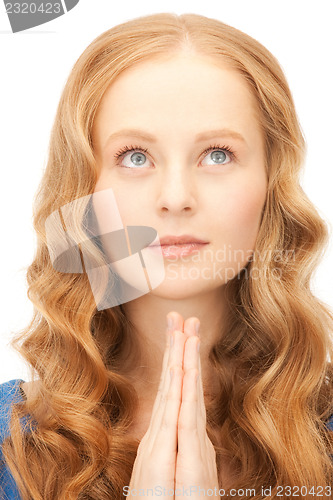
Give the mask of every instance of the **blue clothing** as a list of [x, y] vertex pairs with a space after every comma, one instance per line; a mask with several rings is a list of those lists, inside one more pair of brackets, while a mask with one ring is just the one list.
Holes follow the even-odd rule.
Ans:
[[[21, 500], [16, 484], [8, 467], [4, 460], [2, 452], [2, 442], [9, 434], [9, 424], [11, 413], [11, 407], [14, 402], [22, 401], [24, 398], [19, 388], [20, 384], [25, 382], [21, 379], [14, 379], [0, 385], [0, 496], [1, 500]], [[20, 421], [25, 425], [27, 421], [26, 417]]]
[[[11, 412], [11, 407], [14, 402], [23, 401], [24, 397], [20, 390], [20, 385], [26, 381], [19, 379], [13, 379], [0, 385], [0, 500], [21, 500], [17, 487], [9, 469], [4, 460], [2, 452], [2, 442], [9, 434], [9, 424]], [[25, 430], [26, 426], [30, 420], [26, 416], [20, 420]], [[329, 429], [333, 431], [333, 414], [326, 425]]]

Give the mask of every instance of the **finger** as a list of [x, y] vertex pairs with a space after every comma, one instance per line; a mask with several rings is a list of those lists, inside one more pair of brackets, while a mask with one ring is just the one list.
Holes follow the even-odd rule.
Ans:
[[167, 316], [167, 317], [171, 317], [173, 321], [173, 330], [178, 330], [182, 332], [183, 332], [184, 324], [184, 320], [181, 314], [180, 314], [176, 311], [170, 311]]
[[[202, 417], [205, 428], [206, 428], [206, 411], [204, 399], [203, 383], [202, 378], [201, 360], [200, 355], [200, 348], [197, 352], [197, 366], [199, 373], [197, 381], [198, 387], [198, 404], [201, 417]], [[199, 334], [200, 325], [200, 321], [196, 320], [198, 321], [192, 323], [193, 329], [193, 330], [199, 338], [199, 345], [201, 342]]]
[[[195, 365], [198, 369], [199, 373], [197, 381], [198, 387], [198, 411], [201, 416], [202, 420], [202, 425], [206, 430], [206, 411], [204, 402], [204, 398], [202, 378], [201, 365], [200, 358], [200, 354], [196, 354], [197, 363]], [[187, 337], [195, 335], [198, 336], [200, 325], [200, 321], [195, 317], [191, 317], [186, 320], [184, 326], [184, 332], [187, 336]]]
[[[197, 386], [197, 426], [201, 448], [202, 456], [204, 456], [204, 443], [208, 444], [207, 443], [207, 437], [208, 439], [207, 430], [207, 419], [203, 388], [202, 373], [200, 351], [200, 344], [201, 342], [199, 337], [199, 342], [197, 343], [196, 358], [196, 365], [198, 369]], [[198, 332], [200, 324], [201, 323], [197, 323], [198, 328], [197, 332]]]
[[[177, 445], [177, 432], [178, 418], [181, 401], [183, 370], [182, 366], [183, 360], [183, 353], [185, 340], [183, 332], [177, 330], [173, 332], [174, 341], [170, 351], [168, 370], [169, 376], [166, 377], [166, 385], [162, 392], [159, 406], [156, 411], [151, 427], [151, 431], [153, 439], [153, 449], [156, 448], [156, 452], [160, 449], [165, 452], [175, 450]], [[172, 369], [172, 377], [169, 375]]]
[[[202, 447], [204, 442], [206, 445], [206, 452], [208, 456], [211, 448], [211, 443], [208, 437], [207, 432], [207, 414], [205, 404], [202, 376], [201, 358], [200, 355], [200, 341], [197, 345], [199, 348], [197, 351], [198, 368], [199, 372], [197, 380], [198, 401], [197, 424], [200, 440], [201, 445]], [[204, 456], [203, 447], [202, 450], [202, 456]]]
[[[172, 375], [170, 378], [170, 383], [165, 401], [164, 409], [160, 423], [154, 427], [155, 436], [152, 445], [152, 452], [154, 456], [158, 456], [159, 453], [168, 458], [177, 452], [177, 431], [179, 411], [181, 402], [182, 380], [182, 369], [178, 366], [172, 366]], [[158, 423], [158, 419], [156, 417], [156, 424]]]
[[201, 456], [201, 450], [203, 445], [202, 441], [203, 437], [199, 435], [197, 421], [198, 423], [198, 393], [197, 378], [199, 374], [197, 356], [197, 344], [199, 340], [197, 336], [191, 336], [186, 340], [184, 358], [184, 373], [182, 391], [182, 398], [178, 422], [178, 449], [182, 454], [186, 449], [186, 456], [188, 460], [195, 459]]
[[170, 373], [171, 368], [177, 367], [182, 373], [183, 367], [182, 368], [183, 354], [185, 338], [183, 333], [177, 330], [175, 330], [172, 334], [174, 340], [172, 345], [170, 347], [167, 366], [165, 370], [164, 377], [160, 392], [156, 398], [149, 427], [150, 435], [154, 438], [158, 432], [165, 410], [166, 402], [171, 380]]
[[169, 358], [170, 349], [170, 345], [171, 335], [172, 329], [167, 326], [166, 331], [166, 341], [164, 354], [163, 359], [161, 374], [159, 385], [152, 412], [151, 420], [152, 418], [155, 413], [160, 401], [161, 397], [161, 393], [165, 384], [166, 375], [168, 362]]
[[171, 334], [174, 329], [180, 329], [183, 323], [182, 318], [178, 313], [174, 312], [167, 313], [166, 343], [166, 345], [163, 359], [161, 375], [159, 385], [152, 412], [151, 421], [160, 403], [161, 399], [162, 392], [166, 390], [166, 385], [168, 381], [169, 376], [167, 368], [169, 362]]
[[[187, 337], [198, 334], [199, 324], [200, 326], [200, 321], [195, 317], [190, 317], [185, 320], [184, 327], [184, 333], [186, 336]], [[197, 329], [196, 327], [197, 325]]]
[[184, 384], [182, 401], [190, 403], [186, 405], [190, 408], [193, 403], [193, 412], [192, 409], [186, 421], [189, 427], [197, 428], [198, 397], [198, 383], [197, 381], [199, 373], [198, 355], [197, 346], [200, 341], [197, 335], [193, 335], [187, 339], [185, 344], [184, 361]]
[[204, 394], [202, 376], [202, 371], [200, 354], [200, 350], [199, 349], [198, 358], [198, 365], [199, 373], [197, 381], [198, 387], [198, 404], [199, 410], [198, 415], [200, 415], [200, 423], [198, 423], [199, 428], [201, 428], [201, 430], [206, 432], [207, 418], [204, 396]]

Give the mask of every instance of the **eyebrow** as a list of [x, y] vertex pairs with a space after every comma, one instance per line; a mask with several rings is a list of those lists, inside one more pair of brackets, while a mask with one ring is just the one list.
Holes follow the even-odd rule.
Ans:
[[[212, 130], [197, 134], [195, 137], [195, 142], [201, 142], [208, 139], [216, 137], [229, 137], [247, 144], [245, 138], [238, 132], [231, 130], [227, 128], [218, 129]], [[105, 144], [105, 148], [110, 141], [118, 137], [123, 136], [128, 136], [140, 138], [152, 143], [156, 143], [157, 141], [156, 137], [147, 132], [134, 129], [124, 129], [111, 134], [108, 138]]]

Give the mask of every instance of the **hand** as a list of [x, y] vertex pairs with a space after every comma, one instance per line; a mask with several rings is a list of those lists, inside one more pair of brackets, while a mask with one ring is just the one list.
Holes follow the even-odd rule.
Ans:
[[[175, 374], [177, 388], [182, 387], [182, 396], [178, 420], [178, 448], [175, 478], [175, 491], [182, 492], [183, 496], [190, 495], [192, 500], [201, 499], [204, 495], [208, 496], [208, 490], [214, 490], [213, 496], [220, 498], [218, 494], [219, 488], [215, 449], [206, 432], [206, 412], [203, 389], [200, 356], [197, 348], [200, 343], [200, 339], [196, 333], [195, 328], [196, 321], [191, 317], [185, 321], [183, 334], [186, 340], [184, 345], [181, 333], [177, 331], [174, 332], [174, 350], [183, 354], [183, 374], [177, 369]], [[199, 496], [199, 488], [201, 493]]]
[[[182, 333], [177, 342], [177, 349], [171, 348], [170, 343], [170, 333], [167, 329], [166, 336], [166, 344], [159, 387], [153, 408], [149, 426], [138, 447], [137, 455], [134, 463], [127, 498], [135, 498], [138, 494], [138, 490], [142, 489], [148, 495], [147, 490], [151, 488], [156, 496], [160, 496], [153, 491], [156, 487], [160, 489], [155, 491], [162, 491], [166, 497], [172, 500], [175, 498], [164, 491], [175, 491], [175, 472], [177, 452], [177, 426], [181, 397], [181, 386], [178, 376], [170, 377], [170, 369], [175, 370], [178, 374], [182, 372], [183, 356], [185, 337]], [[183, 325], [182, 318], [178, 316], [175, 320], [175, 327], [182, 331]], [[131, 495], [131, 491], [135, 489], [137, 494]]]
[[[160, 487], [160, 491], [175, 491], [184, 490], [184, 496], [188, 495], [190, 490], [192, 500], [199, 498], [199, 487], [206, 490], [215, 488], [219, 489], [216, 463], [215, 450], [206, 432], [206, 412], [204, 401], [200, 358], [196, 348], [199, 339], [194, 330], [194, 325], [198, 322], [197, 318], [190, 318], [184, 322], [182, 316], [174, 312], [167, 315], [174, 320], [173, 333], [174, 343], [170, 346], [170, 335], [167, 331], [167, 341], [163, 361], [162, 371], [159, 388], [155, 401], [149, 426], [139, 445], [136, 459], [134, 463], [129, 490], [135, 489], [137, 495], [139, 489], [148, 490]], [[174, 496], [167, 495], [170, 499], [174, 500]], [[174, 374], [170, 379], [171, 368]]]

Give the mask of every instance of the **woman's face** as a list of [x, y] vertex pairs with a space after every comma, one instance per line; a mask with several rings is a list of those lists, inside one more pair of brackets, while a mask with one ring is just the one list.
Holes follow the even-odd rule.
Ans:
[[[264, 138], [259, 126], [256, 103], [241, 75], [210, 58], [189, 53], [180, 53], [168, 59], [157, 59], [140, 63], [126, 70], [112, 83], [103, 97], [94, 122], [93, 141], [99, 171], [95, 192], [112, 188], [124, 226], [150, 226], [156, 229], [159, 238], [169, 235], [191, 235], [208, 243], [189, 255], [176, 256], [164, 251], [165, 280], [150, 293], [171, 298], [179, 298], [216, 289], [235, 276], [246, 264], [253, 252], [266, 196], [267, 182], [264, 153]], [[94, 208], [99, 221], [107, 216], [101, 203]]]

